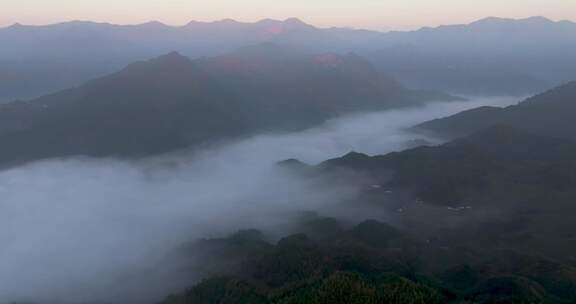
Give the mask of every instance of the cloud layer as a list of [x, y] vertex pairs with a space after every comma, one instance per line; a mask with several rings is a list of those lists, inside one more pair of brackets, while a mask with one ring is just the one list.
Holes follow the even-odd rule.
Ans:
[[[403, 129], [428, 119], [444, 116], [475, 106], [489, 104], [508, 104], [514, 100], [506, 98], [474, 100], [467, 102], [439, 103], [419, 108], [356, 115], [333, 120], [317, 128], [297, 133], [261, 135], [194, 153], [182, 153], [139, 162], [77, 158], [39, 162], [0, 173], [0, 283], [0, 302], [21, 300], [54, 303], [119, 302], [152, 300], [190, 281], [180, 281], [174, 273], [156, 272], [158, 279], [140, 275], [153, 267], [167, 254], [181, 243], [194, 238], [220, 235], [237, 229], [281, 226], [287, 213], [302, 210], [321, 210], [338, 200], [354, 194], [354, 189], [328, 189], [293, 178], [276, 170], [274, 163], [289, 158], [297, 158], [312, 164], [353, 151], [377, 154], [403, 149], [408, 140], [422, 138]], [[164, 285], [150, 284], [155, 279], [164, 281]], [[143, 289], [140, 284], [150, 286]]]

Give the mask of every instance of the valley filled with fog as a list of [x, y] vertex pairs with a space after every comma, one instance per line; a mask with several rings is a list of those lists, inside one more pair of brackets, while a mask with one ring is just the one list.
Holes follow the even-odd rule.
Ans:
[[0, 304], [576, 304], [576, 14], [576, 4], [568, 0], [494, 2], [490, 1], [333, 1], [324, 3], [241, 0], [187, 1], [24, 0], [0, 7]]
[[[116, 159], [66, 158], [39, 161], [0, 172], [0, 270], [0, 301], [41, 301], [45, 303], [115, 302], [121, 299], [132, 299], [141, 303], [158, 300], [167, 294], [192, 284], [190, 272], [183, 276], [176, 259], [172, 259], [173, 268], [165, 267], [160, 272], [154, 268], [174, 250], [187, 241], [205, 237], [217, 237], [247, 227], [282, 232], [290, 214], [301, 211], [317, 211], [336, 217], [346, 217], [333, 207], [337, 202], [356, 196], [356, 188], [326, 186], [319, 180], [298, 179], [277, 168], [277, 162], [293, 158], [313, 164], [354, 151], [374, 155], [403, 150], [421, 142], [436, 144], [443, 140], [409, 132], [408, 128], [431, 119], [443, 117], [483, 105], [505, 106], [519, 102], [519, 97], [493, 97], [460, 101], [429, 103], [423, 106], [362, 114], [354, 114], [330, 120], [320, 126], [298, 132], [260, 134], [231, 142], [224, 142], [192, 151], [183, 151], [136, 161], [125, 161]], [[359, 212], [353, 216], [370, 218], [370, 214]]]

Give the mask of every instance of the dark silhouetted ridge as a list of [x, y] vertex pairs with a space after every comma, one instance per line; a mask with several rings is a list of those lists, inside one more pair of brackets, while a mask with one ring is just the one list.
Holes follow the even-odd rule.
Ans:
[[339, 64], [327, 66], [314, 61], [318, 58], [269, 43], [245, 48], [222, 56], [192, 60], [175, 51], [147, 61], [137, 62], [114, 74], [96, 79], [78, 87], [42, 97], [29, 102], [0, 106], [0, 140], [6, 144], [0, 152], [0, 165], [11, 165], [38, 159], [76, 155], [129, 157], [140, 157], [162, 153], [259, 132], [274, 130], [294, 131], [314, 126], [336, 116], [354, 112], [386, 109], [417, 104], [427, 100], [398, 85], [395, 81], [384, 76], [357, 55], [340, 56], [335, 54], [328, 57], [328, 62], [333, 59]]
[[464, 136], [494, 125], [509, 125], [520, 129], [524, 129], [536, 134], [572, 138], [576, 138], [576, 121], [572, 115], [576, 112], [576, 82], [571, 82], [527, 99], [517, 105], [502, 108], [490, 107], [483, 107], [462, 112], [452, 116], [423, 123], [418, 128], [435, 132], [448, 137]]

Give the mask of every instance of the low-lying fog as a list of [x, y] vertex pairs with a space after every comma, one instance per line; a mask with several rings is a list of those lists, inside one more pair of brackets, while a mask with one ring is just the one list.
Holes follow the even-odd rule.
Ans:
[[[165, 159], [134, 163], [114, 160], [72, 159], [39, 162], [0, 173], [0, 303], [15, 301], [36, 301], [42, 303], [107, 303], [135, 299], [140, 302], [149, 295], [160, 295], [169, 291], [163, 289], [179, 284], [162, 286], [156, 283], [137, 288], [140, 283], [145, 284], [141, 272], [157, 263], [169, 252], [184, 241], [201, 237], [216, 236], [242, 228], [256, 228], [280, 224], [286, 212], [301, 210], [316, 210], [354, 193], [353, 189], [332, 189], [328, 191], [281, 174], [273, 166], [278, 161], [294, 157], [312, 163], [343, 155], [352, 150], [372, 154], [380, 154], [403, 149], [409, 140], [423, 138], [402, 129], [424, 121], [458, 112], [465, 109], [488, 104], [504, 105], [519, 101], [519, 98], [491, 98], [461, 102], [439, 103], [416, 108], [357, 115], [336, 119], [316, 128], [299, 133], [260, 135], [191, 155], [183, 153]], [[162, 282], [170, 282], [168, 272]]]

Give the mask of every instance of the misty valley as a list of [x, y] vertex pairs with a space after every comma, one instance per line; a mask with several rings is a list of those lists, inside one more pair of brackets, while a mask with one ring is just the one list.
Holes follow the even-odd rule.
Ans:
[[537, 17], [514, 19], [489, 17], [467, 24], [389, 32], [344, 28], [319, 28], [295, 18], [242, 23], [231, 19], [172, 26], [158, 22], [130, 25], [77, 21], [38, 26], [16, 24], [0, 30], [0, 303], [13, 304], [421, 304], [576, 303], [576, 23]]

